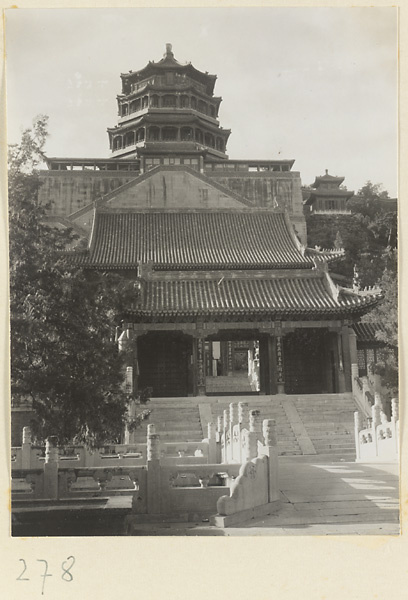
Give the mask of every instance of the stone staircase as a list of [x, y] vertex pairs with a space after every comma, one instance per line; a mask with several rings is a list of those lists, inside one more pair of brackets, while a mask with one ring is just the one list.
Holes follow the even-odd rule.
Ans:
[[226, 395], [231, 396], [235, 394], [250, 394], [252, 391], [248, 377], [246, 373], [234, 373], [233, 375], [229, 376], [206, 377], [206, 390], [207, 394], [216, 395]]
[[301, 419], [309, 437], [313, 444], [317, 454], [329, 454], [344, 455], [351, 459], [355, 453], [354, 430], [354, 412], [358, 409], [350, 393], [336, 394], [290, 396]]
[[146, 443], [147, 425], [151, 423], [155, 425], [156, 431], [160, 436], [161, 441], [166, 442], [197, 441], [201, 441], [204, 437], [200, 419], [197, 398], [154, 398], [147, 403], [146, 408], [152, 412], [147, 420], [143, 421], [141, 427], [136, 430], [135, 435], [135, 443]]
[[[135, 433], [135, 443], [146, 443], [147, 425], [153, 423], [163, 442], [201, 441], [207, 435], [206, 425], [209, 420], [216, 424], [218, 416], [222, 416], [225, 409], [229, 410], [229, 403], [247, 402], [250, 410], [260, 410], [261, 419], [275, 419], [279, 455], [314, 454], [313, 448], [317, 454], [340, 455], [353, 460], [355, 456], [354, 431], [354, 412], [358, 409], [351, 394], [293, 395], [284, 396], [230, 395], [218, 395], [189, 398], [153, 398], [146, 406], [151, 412], [150, 416]], [[295, 410], [287, 411], [290, 402]]]
[[274, 419], [276, 423], [276, 430], [278, 449], [279, 455], [296, 455], [302, 453], [289, 421], [284, 410], [280, 399], [272, 396], [253, 396], [248, 398], [242, 397], [226, 397], [214, 398], [214, 402], [211, 403], [213, 422], [217, 423], [217, 417], [222, 416], [225, 409], [229, 410], [229, 403], [238, 401], [247, 402], [249, 406], [249, 410], [259, 410], [261, 419]]

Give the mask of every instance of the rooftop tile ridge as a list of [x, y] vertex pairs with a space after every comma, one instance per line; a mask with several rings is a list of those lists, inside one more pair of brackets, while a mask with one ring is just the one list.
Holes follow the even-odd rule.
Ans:
[[229, 269], [190, 270], [164, 271], [156, 268], [156, 265], [151, 261], [147, 263], [140, 263], [136, 266], [141, 274], [140, 276], [150, 280], [161, 281], [247, 281], [265, 281], [311, 279], [321, 279], [323, 276], [322, 272], [309, 269], [298, 269], [294, 268], [280, 269], [245, 269], [227, 270]]
[[307, 247], [305, 251], [305, 257], [309, 257], [313, 260], [330, 262], [336, 259], [341, 258], [345, 256], [345, 249], [341, 248], [337, 249], [335, 248], [329, 249], [319, 247], [321, 246], [316, 246], [313, 248]]
[[283, 218], [289, 235], [295, 246], [297, 250], [301, 253], [302, 257], [305, 257], [306, 246], [302, 244], [297, 236], [292, 223], [287, 209], [282, 210], [284, 211], [280, 211], [280, 214], [283, 214]]

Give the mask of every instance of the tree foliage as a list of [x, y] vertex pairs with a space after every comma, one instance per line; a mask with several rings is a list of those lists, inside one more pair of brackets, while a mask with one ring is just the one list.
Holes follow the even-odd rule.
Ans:
[[396, 205], [390, 200], [387, 192], [382, 189], [380, 184], [372, 184], [369, 180], [348, 203], [352, 215], [311, 215], [307, 216], [308, 245], [312, 247], [316, 245], [325, 248], [337, 247], [341, 244], [345, 251], [345, 258], [333, 266], [333, 272], [344, 276], [352, 282], [355, 266], [359, 274], [362, 287], [371, 286], [379, 282], [385, 268], [388, 249], [394, 250], [397, 246], [397, 216]]
[[385, 344], [382, 360], [377, 363], [375, 367], [375, 372], [381, 375], [385, 384], [393, 394], [398, 394], [398, 288], [397, 265], [397, 252], [390, 250], [386, 258], [386, 265], [379, 284], [384, 294], [384, 300], [372, 311], [363, 317], [363, 321], [375, 323], [381, 325], [381, 329], [376, 333], [376, 338]]
[[9, 161], [10, 301], [11, 325], [11, 392], [14, 405], [27, 398], [31, 399], [35, 417], [32, 425], [37, 439], [43, 440], [50, 435], [57, 435], [60, 444], [73, 440], [93, 446], [119, 439], [126, 419], [127, 399], [123, 387], [122, 359], [112, 339], [115, 324], [119, 324], [124, 305], [135, 292], [131, 284], [112, 274], [90, 272], [71, 267], [64, 251], [76, 238], [72, 231], [51, 226], [46, 221], [46, 207], [40, 204], [38, 195], [40, 180], [36, 168], [41, 162], [47, 134], [47, 117], [39, 116], [34, 122], [32, 127], [23, 132], [21, 143], [10, 148]]
[[344, 276], [351, 282], [356, 271], [361, 287], [378, 285], [384, 293], [384, 300], [372, 311], [363, 317], [363, 321], [372, 322], [381, 326], [376, 335], [377, 339], [385, 344], [383, 358], [375, 367], [377, 373], [381, 374], [384, 382], [393, 394], [398, 392], [398, 288], [397, 265], [397, 210], [396, 203], [390, 200], [388, 193], [378, 184], [372, 184], [369, 180], [348, 203], [352, 215], [310, 215], [307, 221], [309, 246], [318, 245], [322, 247], [342, 247], [346, 250], [344, 259], [333, 266], [333, 272]]

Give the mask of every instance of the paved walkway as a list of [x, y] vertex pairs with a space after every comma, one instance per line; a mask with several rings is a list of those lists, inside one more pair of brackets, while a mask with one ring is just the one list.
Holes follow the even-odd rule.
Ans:
[[219, 529], [204, 523], [168, 523], [160, 525], [152, 524], [138, 527], [136, 535], [222, 535], [226, 536], [271, 535], [376, 535], [399, 535], [399, 503], [398, 466], [394, 464], [381, 464], [371, 465], [348, 462], [329, 456], [294, 456], [279, 458], [282, 507], [277, 514], [250, 521], [238, 527]]

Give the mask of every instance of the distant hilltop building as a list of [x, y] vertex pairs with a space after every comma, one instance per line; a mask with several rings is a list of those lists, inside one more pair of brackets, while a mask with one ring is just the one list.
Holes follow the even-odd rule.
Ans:
[[312, 189], [303, 189], [303, 193], [305, 209], [309, 214], [352, 214], [347, 205], [348, 200], [354, 196], [354, 192], [349, 190], [340, 188], [345, 178], [329, 175], [327, 168], [324, 175], [316, 177], [314, 182], [311, 187]]
[[[263, 159], [230, 160], [226, 153], [230, 131], [219, 126], [218, 114], [221, 98], [213, 95], [216, 76], [177, 62], [168, 43], [163, 60], [148, 63], [142, 70], [121, 74], [122, 92], [118, 97], [119, 118], [116, 126], [108, 129], [111, 158], [47, 158], [48, 170], [42, 172], [41, 200], [52, 203], [48, 220], [74, 229], [89, 242], [86, 250], [68, 252], [68, 259], [84, 270], [112, 270], [135, 282], [135, 297], [117, 334], [119, 346], [132, 345], [129, 357], [134, 389], [152, 388], [154, 397], [204, 396], [209, 393], [248, 391], [264, 394], [309, 394], [352, 392], [351, 365], [357, 363], [357, 346], [352, 324], [379, 301], [379, 293], [365, 294], [335, 285], [328, 271], [327, 262], [340, 253], [306, 248], [306, 228], [300, 174], [292, 169], [294, 160]], [[338, 189], [343, 179], [327, 175], [316, 179], [314, 191], [309, 195], [313, 208], [344, 208], [352, 193]]]

